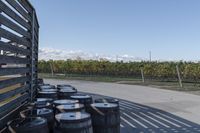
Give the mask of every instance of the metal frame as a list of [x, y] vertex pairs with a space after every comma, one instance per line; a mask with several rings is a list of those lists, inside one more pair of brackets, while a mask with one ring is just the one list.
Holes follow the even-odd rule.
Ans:
[[0, 51], [2, 51], [0, 54], [0, 132], [5, 126], [8, 121], [14, 118], [13, 116], [17, 116], [18, 112], [17, 113], [18, 108], [22, 106], [23, 104], [31, 101], [34, 99], [37, 86], [37, 72], [38, 52], [39, 26], [37, 16], [34, 8], [28, 0], [0, 0]]
[[31, 14], [33, 14], [32, 19], [32, 44], [31, 53], [32, 51], [31, 60], [32, 58], [31, 63], [31, 93], [30, 98], [31, 96], [31, 102], [33, 99], [33, 88], [34, 84], [33, 86], [34, 75], [33, 77], [34, 73], [34, 59], [33, 61], [34, 56], [35, 44], [35, 38], [34, 40], [35, 32], [35, 12], [33, 9], [33, 13]]

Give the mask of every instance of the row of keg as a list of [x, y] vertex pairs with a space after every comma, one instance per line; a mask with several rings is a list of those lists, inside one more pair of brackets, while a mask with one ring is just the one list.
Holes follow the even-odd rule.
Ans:
[[57, 87], [53, 85], [45, 84], [40, 84], [38, 88], [38, 93], [35, 102], [26, 105], [20, 113], [20, 117], [8, 123], [8, 128], [11, 133], [17, 132], [22, 133], [28, 133], [26, 132], [35, 133], [95, 133], [120, 133], [120, 120], [119, 103], [117, 99], [108, 98], [104, 99], [94, 99], [93, 103], [93, 97], [82, 93], [78, 93], [77, 89], [70, 85], [57, 85]]

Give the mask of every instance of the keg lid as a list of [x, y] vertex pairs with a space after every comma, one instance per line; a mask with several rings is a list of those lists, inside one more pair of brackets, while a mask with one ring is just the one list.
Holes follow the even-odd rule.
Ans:
[[51, 107], [51, 103], [47, 102], [46, 103], [44, 102], [45, 103], [41, 102], [36, 101], [36, 102], [29, 104], [32, 106], [36, 108], [46, 108]]
[[33, 104], [38, 105], [48, 105], [52, 103], [46, 102], [35, 101]]
[[51, 113], [53, 113], [53, 110], [45, 108], [40, 108], [42, 109], [28, 109], [20, 112], [21, 116], [24, 117], [31, 116], [35, 117], [45, 115]]
[[36, 101], [40, 103], [41, 101], [41, 103], [52, 102], [54, 100], [51, 98], [37, 98]]
[[35, 114], [40, 115], [48, 114], [53, 112], [53, 110], [45, 108], [40, 108], [42, 109], [33, 109], [33, 113], [37, 113]]
[[58, 87], [58, 89], [68, 89], [77, 90], [77, 89], [71, 86], [61, 86], [63, 87]]
[[78, 91], [71, 88], [61, 88], [59, 91], [59, 92], [64, 93], [76, 93]]
[[55, 86], [53, 85], [42, 85], [38, 87], [41, 89], [55, 89]]
[[72, 97], [70, 98], [77, 99], [86, 99], [93, 98], [91, 96], [87, 95], [80, 94], [82, 95], [79, 94], [77, 95], [70, 96]]
[[80, 102], [78, 100], [74, 100], [64, 99], [62, 100], [55, 100], [53, 103], [56, 105], [63, 105], [74, 104]]
[[53, 91], [54, 92], [48, 91], [40, 91], [37, 93], [42, 94], [57, 94], [57, 92]]
[[57, 89], [43, 89], [42, 87], [41, 91], [44, 92], [57, 92]]
[[74, 89], [70, 86], [61, 86], [58, 88], [63, 89]]
[[90, 119], [90, 114], [83, 112], [71, 112], [69, 113], [61, 113], [56, 115], [55, 117], [58, 122], [70, 123], [73, 122], [80, 121], [78, 122], [83, 121]]
[[80, 109], [84, 108], [84, 105], [83, 104], [75, 103], [76, 104], [64, 105], [60, 105], [56, 107], [57, 109], [62, 110], [67, 110]]
[[57, 85], [57, 87], [73, 87], [71, 85], [67, 84], [61, 84]]
[[118, 99], [112, 98], [102, 98], [100, 99], [95, 99], [95, 102], [98, 103], [114, 103], [118, 104], [119, 103]]
[[113, 108], [118, 108], [118, 105], [113, 103], [95, 103], [90, 105], [97, 108], [104, 108], [102, 109]]

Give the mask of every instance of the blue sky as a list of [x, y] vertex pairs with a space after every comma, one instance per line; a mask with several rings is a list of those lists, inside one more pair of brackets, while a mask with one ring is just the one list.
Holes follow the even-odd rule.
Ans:
[[40, 48], [49, 48], [69, 50], [80, 50], [89, 53], [94, 53], [116, 55], [123, 55], [125, 54], [138, 57], [147, 58], [149, 51], [152, 51], [152, 58], [155, 60], [159, 59], [166, 60], [200, 60], [200, 0], [30, 0], [36, 9], [40, 25]]

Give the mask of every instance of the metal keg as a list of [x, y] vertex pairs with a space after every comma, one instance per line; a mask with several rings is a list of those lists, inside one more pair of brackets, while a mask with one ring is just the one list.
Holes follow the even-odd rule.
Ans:
[[47, 124], [47, 120], [45, 118], [37, 117], [30, 117], [26, 118], [19, 118], [11, 121], [7, 123], [9, 132], [12, 133], [14, 132], [19, 133], [49, 133], [48, 125]]
[[118, 105], [119, 107], [119, 100], [114, 98], [98, 98], [100, 99], [95, 99], [95, 103], [114, 103]]
[[76, 103], [74, 104], [62, 105], [56, 106], [56, 111], [57, 113], [72, 112], [84, 112], [85, 111], [84, 106], [83, 104]]
[[55, 89], [41, 89], [38, 91], [45, 92], [57, 92], [59, 90]]
[[53, 101], [54, 106], [63, 105], [68, 105], [75, 104], [79, 102], [78, 100], [67, 99], [63, 99], [61, 100], [57, 100]]
[[93, 133], [91, 119], [90, 114], [83, 112], [73, 112], [69, 113], [61, 113], [56, 115], [55, 117], [56, 121], [56, 125], [57, 129], [60, 133]]
[[39, 89], [55, 89], [57, 88], [53, 85], [46, 84], [42, 85], [39, 85]]
[[86, 110], [87, 112], [87, 109], [91, 106], [89, 105], [93, 103], [92, 97], [88, 95], [80, 94], [76, 95], [71, 96], [71, 99], [74, 99], [79, 101], [79, 103], [84, 104]]
[[67, 87], [75, 88], [68, 84], [60, 84], [56, 86], [58, 87], [57, 88], [59, 89]]
[[51, 103], [47, 102], [36, 101], [34, 102], [29, 104], [29, 108], [30, 107], [37, 109], [41, 109], [44, 108], [53, 109], [53, 105]]
[[71, 96], [77, 93], [77, 90], [70, 88], [64, 88], [60, 89], [58, 93], [59, 97], [59, 99], [70, 99]]
[[39, 91], [38, 94], [38, 98], [52, 98], [50, 99], [56, 100], [58, 98], [57, 93], [57, 92], [41, 91]]
[[54, 128], [54, 114], [52, 109], [49, 109], [43, 108], [41, 109], [27, 109], [20, 112], [20, 116], [23, 118], [32, 117], [41, 117], [46, 119], [48, 124], [49, 130], [53, 132]]
[[43, 104], [48, 103], [52, 103], [53, 101], [53, 99], [51, 98], [36, 98], [36, 102]]
[[109, 103], [93, 103], [95, 104], [91, 104], [91, 106], [88, 111], [91, 115], [93, 128], [94, 133], [120, 133], [120, 115], [119, 108], [117, 104]]
[[79, 102], [78, 100], [64, 99], [60, 100], [57, 100], [53, 101], [54, 113], [56, 114], [58, 112], [56, 108], [57, 106], [62, 105], [70, 105], [75, 104]]

